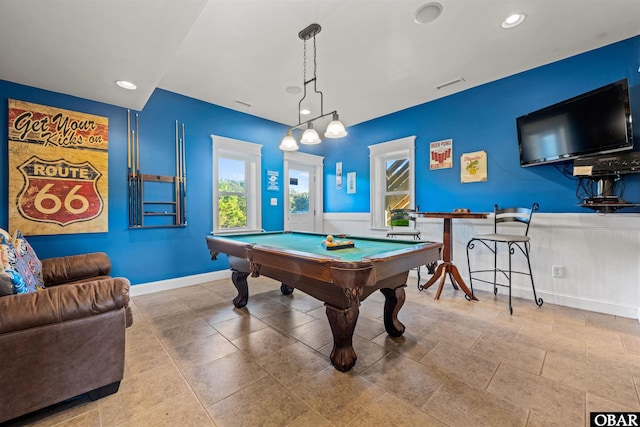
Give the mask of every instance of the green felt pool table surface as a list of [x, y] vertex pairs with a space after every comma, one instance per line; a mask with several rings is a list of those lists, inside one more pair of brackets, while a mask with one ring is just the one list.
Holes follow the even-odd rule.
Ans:
[[327, 257], [337, 258], [346, 262], [353, 262], [391, 252], [415, 247], [425, 242], [355, 237], [337, 235], [333, 237], [337, 240], [351, 240], [355, 243], [353, 248], [330, 250], [326, 249], [322, 244], [327, 235], [314, 233], [292, 232], [268, 232], [236, 235], [225, 235], [220, 237], [248, 244], [266, 246], [277, 249], [301, 252]]

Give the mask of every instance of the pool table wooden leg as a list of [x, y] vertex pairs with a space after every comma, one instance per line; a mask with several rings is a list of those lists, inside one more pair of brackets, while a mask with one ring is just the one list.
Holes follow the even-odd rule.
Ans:
[[355, 327], [359, 314], [359, 302], [345, 309], [339, 309], [325, 304], [326, 312], [332, 332], [334, 341], [334, 345], [330, 355], [330, 359], [335, 369], [344, 372], [349, 371], [355, 364], [357, 357], [352, 345], [352, 340]]
[[384, 323], [386, 332], [393, 337], [401, 337], [405, 330], [405, 326], [399, 321], [397, 316], [405, 301], [405, 292], [404, 287], [405, 286], [394, 289], [386, 288], [380, 288], [381, 293], [385, 296], [384, 315]]
[[238, 292], [238, 295], [233, 299], [233, 303], [236, 308], [241, 308], [246, 306], [248, 301], [248, 290], [247, 277], [251, 273], [232, 270], [232, 281]]

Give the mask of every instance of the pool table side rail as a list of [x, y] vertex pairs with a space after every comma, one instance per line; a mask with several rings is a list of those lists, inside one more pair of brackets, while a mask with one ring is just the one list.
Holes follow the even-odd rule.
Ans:
[[[221, 253], [248, 260], [252, 266], [252, 276], [263, 274], [260, 270], [264, 266], [275, 268], [279, 270], [289, 269], [289, 275], [295, 277], [306, 277], [346, 288], [375, 285], [380, 280], [408, 271], [413, 268], [433, 262], [439, 259], [441, 243], [413, 243], [410, 247], [399, 249], [365, 257], [358, 261], [341, 261], [338, 256], [334, 256], [329, 254], [321, 255], [293, 250], [277, 248], [265, 245], [253, 244], [235, 240], [217, 237], [213, 238], [207, 237], [207, 244], [213, 259], [217, 259], [217, 254]], [[295, 258], [296, 262], [286, 262], [290, 258]]]

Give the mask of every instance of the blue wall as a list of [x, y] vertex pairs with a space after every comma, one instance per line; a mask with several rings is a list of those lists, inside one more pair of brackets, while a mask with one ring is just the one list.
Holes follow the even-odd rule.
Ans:
[[[526, 205], [537, 200], [543, 212], [591, 212], [577, 206], [576, 184], [551, 165], [520, 168], [515, 123], [516, 117], [625, 77], [630, 81], [636, 150], [640, 149], [640, 36], [631, 39], [351, 127], [347, 138], [335, 140], [325, 140], [319, 146], [305, 147], [304, 151], [325, 156], [325, 212], [369, 212], [369, 145], [416, 134], [416, 156], [417, 202], [422, 210], [449, 210], [465, 206], [475, 211], [491, 211], [494, 203]], [[29, 240], [41, 258], [105, 250], [111, 257], [114, 265], [113, 274], [126, 276], [135, 284], [191, 275], [227, 268], [226, 260], [211, 261], [204, 241], [212, 227], [212, 165], [211, 134], [263, 144], [262, 171], [275, 170], [282, 176], [282, 154], [277, 147], [286, 130], [286, 126], [161, 90], [156, 90], [140, 114], [141, 172], [168, 175], [174, 174], [174, 150], [175, 120], [186, 124], [188, 227], [182, 228], [128, 230], [126, 150], [126, 109], [7, 82], [0, 80], [0, 126], [2, 130], [0, 164], [2, 179], [0, 186], [0, 228], [8, 228], [7, 98], [15, 99], [108, 117], [109, 121], [109, 232], [58, 236], [31, 236]], [[486, 149], [488, 156], [488, 182], [460, 184], [459, 160], [461, 153]], [[449, 138], [454, 140], [454, 169], [433, 171], [428, 168], [429, 142]], [[282, 189], [279, 193], [263, 192], [263, 227], [269, 231], [283, 228]], [[343, 173], [357, 171], [357, 193], [346, 195], [346, 184], [342, 190], [335, 190], [335, 162], [343, 162]], [[640, 176], [627, 176], [624, 196], [628, 201], [640, 202]], [[270, 197], [278, 197], [278, 206], [270, 206]]]
[[[126, 109], [2, 81], [0, 81], [1, 106], [0, 113], [0, 127], [3, 131], [1, 145], [0, 167], [3, 183], [0, 187], [0, 228], [8, 229], [8, 178], [7, 139], [8, 99], [15, 99], [107, 117], [109, 122], [109, 233], [103, 233], [50, 236], [31, 236], [28, 240], [41, 258], [69, 255], [97, 251], [106, 251], [112, 259], [114, 275], [126, 276], [134, 284], [185, 276], [228, 268], [225, 259], [213, 262], [206, 248], [205, 237], [212, 231], [212, 161], [211, 134], [263, 144], [262, 166], [266, 170], [278, 170], [282, 176], [282, 154], [277, 146], [287, 127], [283, 125], [161, 90], [156, 90], [139, 116], [141, 163], [141, 173], [171, 175], [175, 174], [175, 120], [185, 124], [187, 176], [187, 210], [188, 226], [183, 228], [138, 229], [130, 230], [128, 226], [127, 163], [127, 114]], [[263, 229], [278, 230], [283, 228], [282, 189], [279, 193], [269, 192], [269, 197], [279, 197], [278, 207], [270, 206], [268, 198], [263, 199]]]
[[[469, 208], [474, 211], [493, 211], [493, 205], [529, 205], [534, 201], [540, 204], [542, 212], [592, 212], [578, 206], [576, 194], [577, 182], [563, 175], [553, 164], [524, 168], [520, 167], [516, 124], [517, 117], [624, 78], [629, 79], [634, 127], [635, 150], [640, 151], [640, 36], [612, 45], [512, 76], [434, 101], [369, 121], [349, 128], [349, 135], [342, 140], [323, 141], [326, 177], [324, 203], [326, 212], [369, 212], [369, 154], [367, 146], [412, 135], [416, 135], [416, 203], [421, 210], [450, 211], [459, 207]], [[488, 182], [460, 184], [460, 154], [480, 150], [487, 151]], [[429, 171], [429, 146], [430, 142], [453, 138], [453, 168]], [[357, 178], [357, 193], [352, 195], [335, 188], [335, 162], [343, 162], [343, 176], [355, 170]], [[624, 198], [631, 202], [640, 202], [640, 175], [626, 176]]]

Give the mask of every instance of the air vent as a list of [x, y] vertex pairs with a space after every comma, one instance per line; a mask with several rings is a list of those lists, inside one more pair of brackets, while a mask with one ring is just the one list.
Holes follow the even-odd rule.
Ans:
[[437, 87], [435, 88], [439, 90], [452, 85], [463, 82], [466, 80], [462, 77], [450, 81], [436, 86]]
[[253, 105], [251, 104], [250, 103], [238, 100], [235, 100], [235, 102], [249, 108]]

